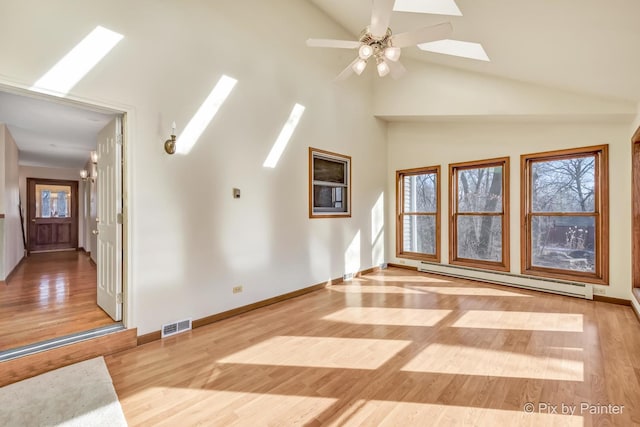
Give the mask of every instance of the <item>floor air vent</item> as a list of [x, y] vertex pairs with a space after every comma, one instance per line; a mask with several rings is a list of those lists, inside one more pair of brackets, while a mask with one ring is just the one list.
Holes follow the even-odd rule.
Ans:
[[162, 325], [161, 336], [163, 338], [180, 333], [184, 331], [192, 329], [192, 319], [184, 320], [168, 324]]

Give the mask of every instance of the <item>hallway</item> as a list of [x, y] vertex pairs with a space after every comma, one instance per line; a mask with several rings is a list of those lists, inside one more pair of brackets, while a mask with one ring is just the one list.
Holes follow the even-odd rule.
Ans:
[[0, 351], [108, 325], [114, 322], [96, 303], [96, 267], [85, 253], [76, 251], [56, 252], [32, 254], [20, 264], [5, 285], [0, 286]]

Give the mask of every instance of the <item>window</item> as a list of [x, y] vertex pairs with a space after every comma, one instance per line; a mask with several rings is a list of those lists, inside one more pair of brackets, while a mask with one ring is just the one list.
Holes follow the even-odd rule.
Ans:
[[36, 218], [71, 218], [71, 186], [35, 184], [36, 198]]
[[521, 156], [522, 172], [522, 254], [522, 271], [527, 274], [604, 284], [608, 284], [608, 174], [607, 145], [526, 155]]
[[509, 181], [508, 177], [509, 167], [509, 157], [488, 160], [453, 164], [449, 164], [450, 182], [450, 238], [449, 247], [451, 264], [463, 265], [505, 271], [509, 271], [509, 224], [508, 207]]
[[351, 157], [316, 149], [309, 147], [309, 171], [310, 175], [309, 192], [309, 218], [334, 217], [351, 217], [351, 193], [350, 189], [351, 169]]
[[396, 255], [400, 257], [440, 262], [440, 195], [439, 190], [440, 166], [396, 171], [397, 193]]

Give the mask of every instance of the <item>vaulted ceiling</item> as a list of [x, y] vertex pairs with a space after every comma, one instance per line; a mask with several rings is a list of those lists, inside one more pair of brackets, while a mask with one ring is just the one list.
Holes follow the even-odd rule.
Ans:
[[[451, 39], [481, 43], [491, 61], [486, 62], [427, 52], [411, 47], [403, 49], [402, 55], [410, 74], [413, 63], [406, 58], [523, 82], [603, 97], [638, 102], [640, 97], [640, 27], [637, 23], [640, 15], [640, 0], [501, 0], [456, 0], [461, 16], [393, 12], [390, 26], [395, 34], [443, 22], [452, 22], [454, 30]], [[112, 114], [44, 101], [40, 99], [0, 92], [0, 122], [7, 123], [21, 151], [21, 164], [81, 168], [95, 144], [95, 135], [111, 118]], [[370, 21], [372, 0], [308, 0], [353, 35], [354, 41]], [[318, 34], [310, 32], [309, 38], [344, 38], [343, 34]]]
[[[451, 39], [481, 43], [492, 61], [485, 62], [422, 51], [416, 48], [403, 49], [403, 55], [423, 61], [571, 91], [640, 102], [640, 26], [637, 19], [640, 14], [640, 1], [628, 0], [494, 0], [487, 1], [468, 0], [455, 0], [463, 16], [451, 16], [397, 12], [392, 14], [390, 27], [395, 34], [443, 22], [452, 22], [454, 30]], [[348, 30], [356, 39], [361, 30], [370, 22], [372, 0], [309, 0]], [[309, 37], [333, 37], [326, 34], [309, 34]]]

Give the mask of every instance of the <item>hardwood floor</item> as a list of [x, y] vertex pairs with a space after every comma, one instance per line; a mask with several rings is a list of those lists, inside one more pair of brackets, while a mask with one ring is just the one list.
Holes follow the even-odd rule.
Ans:
[[491, 285], [391, 268], [281, 303], [269, 306], [170, 338], [105, 357], [129, 425], [210, 425], [214, 426], [299, 425], [495, 426], [499, 425], [548, 426], [640, 425], [640, 324], [629, 307]]
[[0, 287], [0, 351], [44, 340], [87, 330], [111, 324], [113, 320], [96, 305], [96, 268], [84, 253], [75, 251], [46, 253], [32, 254], [20, 264], [8, 282]]

